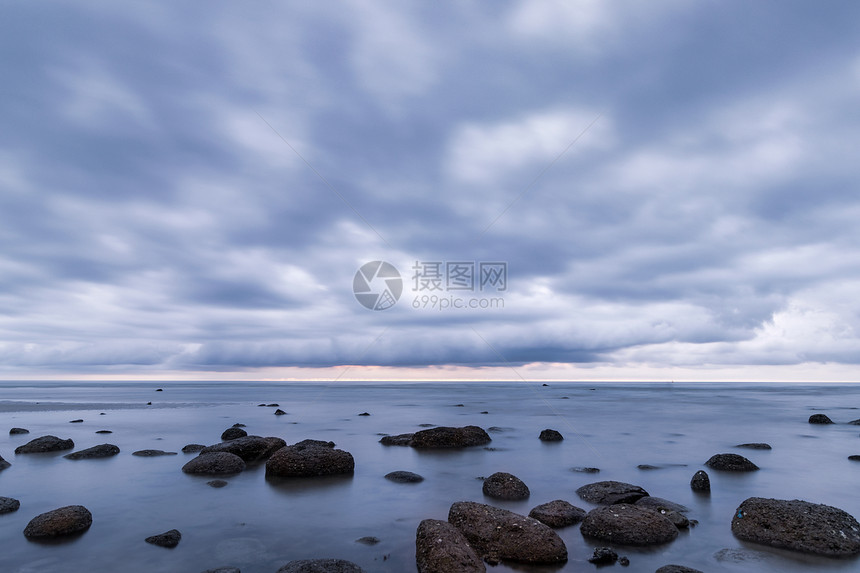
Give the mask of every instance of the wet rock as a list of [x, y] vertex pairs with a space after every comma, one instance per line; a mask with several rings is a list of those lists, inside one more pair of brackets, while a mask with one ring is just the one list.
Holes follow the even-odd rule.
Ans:
[[733, 534], [740, 540], [778, 548], [830, 557], [842, 557], [860, 554], [860, 525], [854, 517], [842, 510], [835, 507], [798, 500], [785, 500], [751, 497], [742, 502], [735, 512], [731, 526]]
[[661, 567], [657, 569], [655, 573], [703, 573], [702, 571], [695, 569], [679, 565], [670, 564]]
[[214, 488], [222, 488], [228, 485], [229, 482], [219, 479], [215, 479], [217, 480], [211, 480], [205, 483], [211, 487]]
[[68, 423], [83, 423], [84, 420], [82, 419], [74, 419], [76, 420], [72, 420]]
[[553, 528], [557, 528], [564, 527], [578, 523], [583, 519], [586, 514], [585, 510], [577, 507], [564, 500], [556, 500], [539, 505], [535, 507], [529, 512], [529, 516]]
[[315, 447], [334, 448], [336, 444], [332, 441], [328, 441], [311, 439], [306, 439], [291, 445], [294, 447]]
[[40, 514], [32, 519], [24, 530], [25, 537], [32, 539], [60, 537], [85, 531], [92, 525], [92, 515], [88, 509], [80, 505], [70, 505]]
[[860, 419], [855, 419], [857, 420], [853, 420], [849, 422], [848, 423], [848, 424], [853, 425], [860, 425]]
[[389, 480], [399, 483], [416, 483], [421, 482], [425, 479], [421, 475], [407, 471], [395, 471], [387, 474], [384, 477]]
[[629, 558], [625, 557], [627, 556], [621, 556], [618, 561], [619, 565], [624, 566], [624, 567], [629, 566], [630, 563]]
[[182, 453], [192, 453], [199, 452], [206, 448], [206, 446], [202, 444], [188, 444], [182, 448]]
[[18, 510], [20, 506], [20, 501], [16, 499], [7, 497], [0, 497], [0, 515], [14, 512]]
[[223, 442], [205, 447], [201, 450], [201, 454], [224, 452], [230, 453], [238, 456], [247, 463], [253, 463], [267, 459], [278, 450], [286, 446], [286, 442], [282, 438], [273, 437], [245, 436]]
[[623, 503], [634, 503], [641, 498], [649, 495], [647, 491], [638, 486], [627, 483], [615, 481], [601, 481], [582, 486], [575, 491], [584, 500], [588, 502], [603, 505], [609, 505]]
[[16, 454], [44, 453], [47, 452], [60, 451], [74, 448], [74, 442], [70, 439], [63, 440], [53, 435], [47, 435], [35, 439], [15, 449]]
[[588, 562], [598, 565], [606, 565], [615, 563], [618, 559], [617, 553], [610, 548], [605, 547], [594, 548], [593, 555], [588, 560]]
[[589, 512], [585, 517], [580, 527], [581, 533], [586, 536], [609, 542], [626, 545], [642, 546], [662, 544], [674, 540], [678, 535], [678, 528], [666, 517], [655, 511], [628, 504], [619, 504], [596, 508]]
[[746, 443], [742, 444], [739, 444], [734, 447], [741, 448], [760, 450], [770, 450], [773, 448], [769, 444], [765, 443]]
[[591, 467], [574, 467], [570, 469], [572, 472], [581, 473], [599, 473], [600, 469], [599, 468]]
[[378, 544], [381, 540], [373, 536], [366, 536], [355, 540], [358, 543], [365, 545], [372, 546]]
[[195, 458], [186, 463], [181, 469], [185, 473], [199, 475], [214, 475], [233, 474], [238, 473], [244, 470], [246, 466], [245, 462], [238, 456], [227, 452], [214, 452], [212, 453], [202, 453]]
[[710, 493], [710, 482], [708, 474], [702, 470], [698, 470], [694, 475], [691, 480], [691, 486], [692, 490], [697, 492], [704, 493]]
[[304, 477], [329, 475], [350, 474], [354, 473], [354, 460], [352, 455], [347, 451], [316, 445], [295, 445], [282, 448], [275, 452], [266, 463], [266, 477]]
[[277, 403], [271, 403], [264, 406], [269, 407], [275, 407], [275, 408], [279, 407], [279, 404]]
[[280, 409], [278, 409], [273, 413], [277, 416], [280, 416], [288, 414], [286, 412]]
[[848, 459], [852, 461], [860, 461], [860, 455], [852, 455], [848, 456]]
[[721, 471], [742, 472], [755, 471], [760, 468], [748, 459], [737, 454], [726, 453], [724, 454], [717, 454], [711, 457], [705, 464], [707, 466], [715, 470]]
[[22, 428], [16, 427], [14, 427], [10, 429], [9, 434], [11, 435], [15, 435], [28, 434], [29, 430]]
[[413, 433], [404, 434], [384, 436], [380, 439], [380, 443], [387, 446], [407, 446], [411, 445], [411, 442], [414, 435]]
[[0, 457], [0, 470], [4, 470], [12, 465], [1, 456]]
[[426, 519], [419, 524], [416, 535], [416, 560], [418, 573], [483, 573], [487, 570], [481, 559], [467, 541], [465, 537], [457, 528], [445, 521]]
[[535, 519], [524, 516], [499, 508], [474, 502], [456, 502], [450, 507], [448, 521], [458, 529], [478, 552], [486, 555], [491, 559], [504, 559], [528, 563], [559, 563], [567, 561], [567, 550], [564, 543], [554, 530]]
[[62, 456], [65, 458], [74, 460], [83, 459], [90, 459], [111, 457], [120, 453], [120, 450], [118, 446], [111, 444], [102, 444]]
[[145, 542], [151, 544], [167, 548], [173, 548], [177, 546], [181, 539], [181, 533], [175, 529], [167, 531], [167, 532], [145, 538]]
[[477, 426], [467, 426], [463, 427], [436, 427], [419, 431], [414, 434], [410, 445], [414, 448], [422, 449], [441, 448], [459, 448], [483, 445], [489, 443], [491, 439], [485, 430]]
[[312, 559], [310, 560], [303, 560], [291, 561], [279, 569], [276, 573], [365, 573], [359, 566], [352, 562], [340, 559]]
[[110, 430], [102, 429], [104, 430], [99, 430], [94, 433], [98, 434], [110, 434], [114, 433]]
[[245, 437], [248, 435], [246, 431], [239, 427], [231, 427], [224, 431], [221, 436], [221, 440], [224, 441], [233, 440], [239, 438]]
[[363, 412], [359, 414], [357, 415], [359, 416], [370, 416], [371, 414], [367, 412]]
[[637, 464], [637, 469], [648, 471], [649, 470], [657, 470], [662, 468], [659, 466], [648, 464], [639, 464], [638, 466]]
[[232, 427], [235, 428], [245, 428], [246, 426], [245, 424], [241, 423], [234, 423]]
[[540, 432], [539, 439], [542, 441], [553, 442], [557, 441], [561, 441], [564, 439], [561, 433], [556, 430], [552, 429], [545, 429]]
[[162, 456], [177, 455], [177, 452], [171, 452], [155, 449], [146, 449], [133, 452], [132, 455], [140, 457], [157, 457]]
[[689, 511], [689, 508], [685, 506], [662, 498], [650, 496], [646, 496], [636, 501], [634, 505], [658, 511], [672, 511], [680, 513], [684, 513]]
[[483, 492], [486, 496], [498, 499], [507, 500], [520, 500], [528, 498], [530, 494], [529, 488], [518, 478], [510, 473], [502, 472], [496, 472], [485, 479], [483, 486]]
[[809, 417], [808, 424], [832, 424], [834, 423], [827, 415], [823, 414], [814, 414]]

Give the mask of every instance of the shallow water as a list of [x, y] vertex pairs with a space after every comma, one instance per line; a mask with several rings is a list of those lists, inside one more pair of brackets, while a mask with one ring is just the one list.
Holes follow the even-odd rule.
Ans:
[[[626, 572], [650, 572], [671, 562], [709, 571], [860, 571], [860, 561], [817, 559], [740, 543], [730, 533], [733, 510], [748, 496], [796, 498], [835, 506], [860, 517], [860, 464], [846, 458], [860, 452], [859, 427], [843, 423], [860, 417], [860, 385], [623, 384], [445, 383], [354, 384], [198, 383], [0, 383], [0, 389], [0, 455], [14, 465], [0, 472], [0, 495], [22, 500], [18, 512], [0, 516], [3, 572], [194, 572], [225, 565], [239, 566], [244, 573], [272, 573], [292, 559], [336, 557], [352, 560], [369, 572], [415, 572], [414, 542], [417, 525], [424, 518], [446, 519], [450, 504], [462, 500], [487, 502], [524, 514], [537, 504], [559, 498], [588, 509], [573, 491], [582, 484], [608, 479], [632, 482], [659, 496], [687, 505], [699, 524], [668, 545], [650, 549], [619, 548], [632, 561]], [[222, 431], [240, 421], [250, 434], [281, 437], [291, 444], [305, 438], [332, 440], [356, 457], [354, 477], [267, 482], [261, 465], [230, 478], [222, 490], [205, 485], [210, 478], [184, 475], [179, 468], [194, 455], [180, 453], [186, 443], [217, 443]], [[378, 444], [380, 434], [414, 432], [423, 424], [493, 427], [491, 449], [427, 452]], [[29, 519], [40, 513], [69, 504], [84, 504], [94, 515], [93, 527], [73, 541], [47, 545], [27, 541], [22, 532]], [[15, 447], [46, 433], [75, 440], [76, 450], [107, 442], [120, 446], [121, 454], [106, 460], [65, 460], [61, 454], [14, 455]], [[711, 471], [712, 495], [698, 496], [688, 486], [691, 477], [713, 453], [740, 452], [763, 469], [739, 476]], [[594, 570], [586, 561], [598, 543], [587, 541], [575, 526], [558, 530], [571, 556], [563, 567], [534, 567], [505, 563], [492, 571], [550, 572]], [[497, 471], [512, 472], [528, 484], [532, 497], [520, 503], [485, 500], [479, 478]], [[143, 538], [174, 528], [183, 532], [182, 542], [173, 550], [147, 545]], [[427, 478], [420, 484], [396, 484], [382, 477], [393, 470], [410, 470]], [[565, 437], [564, 442], [544, 444], [536, 438], [543, 428], [557, 428]], [[180, 452], [177, 456], [139, 458], [130, 453], [146, 447]], [[838, 424], [827, 426], [808, 425], [807, 418], [816, 411], [828, 414]], [[732, 446], [747, 442], [768, 442], [773, 451], [741, 450]], [[289, 414], [282, 417], [257, 404], [275, 402]], [[371, 547], [354, 542], [365, 535], [382, 540]], [[601, 468], [597, 475], [570, 471], [581, 466]], [[29, 435], [7, 435], [13, 425], [30, 429]], [[638, 463], [662, 466], [656, 470], [640, 471]], [[106, 436], [93, 433], [100, 428], [114, 431]]]

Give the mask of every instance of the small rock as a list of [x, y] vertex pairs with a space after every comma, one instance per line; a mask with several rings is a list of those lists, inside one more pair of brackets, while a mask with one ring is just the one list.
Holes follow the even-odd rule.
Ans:
[[15, 454], [45, 453], [44, 452], [60, 451], [74, 448], [74, 442], [70, 439], [62, 440], [52, 435], [47, 435], [35, 439], [15, 449]]
[[0, 497], [0, 515], [13, 512], [18, 510], [20, 506], [20, 501], [16, 499], [7, 497]]
[[808, 424], [832, 424], [834, 423], [827, 415], [823, 414], [814, 414], [809, 417]]
[[627, 556], [621, 556], [618, 561], [619, 565], [624, 566], [624, 567], [629, 566], [630, 563], [629, 558], [625, 557]]
[[244, 470], [246, 466], [245, 462], [238, 456], [227, 452], [216, 452], [212, 453], [202, 453], [195, 458], [186, 463], [182, 468], [183, 473], [202, 475], [217, 475], [238, 473]]
[[284, 411], [280, 409], [278, 409], [273, 413], [277, 416], [285, 415], [288, 414]]
[[409, 433], [407, 434], [403, 434], [391, 436], [383, 436], [379, 441], [382, 445], [391, 446], [410, 446], [414, 433]]
[[279, 407], [279, 404], [275, 403], [265, 404], [266, 407]]
[[169, 452], [161, 450], [153, 449], [146, 449], [133, 452], [132, 455], [142, 457], [154, 457], [172, 455], [177, 455], [177, 452]]
[[110, 430], [106, 430], [102, 429], [104, 430], [99, 430], [94, 433], [98, 434], [109, 434], [114, 433]]
[[860, 419], [855, 419], [857, 420], [853, 420], [849, 422], [848, 423], [848, 424], [853, 425], [860, 425]]
[[707, 466], [719, 471], [744, 472], [755, 471], [760, 468], [746, 458], [737, 454], [727, 453], [725, 454], [717, 454], [711, 457], [705, 464]]
[[860, 461], [860, 455], [852, 455], [848, 456], [848, 459], [852, 461]]
[[163, 392], [163, 389], [161, 388], [159, 388], [154, 391], [158, 392]]
[[365, 412], [358, 414], [358, 416], [370, 416], [370, 413], [366, 412]]
[[147, 537], [144, 542], [166, 548], [173, 548], [177, 546], [181, 539], [181, 533], [175, 528], [164, 533]]
[[207, 446], [200, 444], [188, 444], [182, 448], [182, 453], [194, 453], [202, 450]]
[[74, 419], [76, 420], [72, 420], [68, 423], [83, 423], [84, 420], [82, 419]]
[[553, 442], [557, 441], [561, 441], [564, 439], [561, 433], [556, 430], [552, 429], [545, 429], [540, 432], [539, 439], [542, 441]]
[[354, 470], [354, 460], [351, 454], [343, 450], [317, 445], [295, 445], [281, 448], [272, 455], [266, 463], [266, 477], [303, 477], [344, 474], [352, 474]]
[[29, 430], [22, 428], [14, 427], [10, 429], [9, 434], [12, 435], [28, 434]]
[[409, 471], [396, 471], [386, 474], [384, 477], [389, 480], [399, 483], [418, 483], [424, 480], [423, 476]]
[[497, 472], [486, 478], [483, 484], [483, 492], [486, 496], [498, 499], [507, 500], [520, 500], [528, 498], [530, 494], [529, 489], [524, 482], [512, 474], [504, 472]]
[[464, 427], [441, 427], [431, 428], [419, 431], [414, 434], [410, 444], [413, 448], [420, 449], [449, 448], [462, 448], [483, 445], [489, 443], [491, 439], [485, 430], [477, 426], [466, 426]]
[[577, 507], [564, 500], [556, 500], [536, 506], [529, 512], [529, 516], [553, 528], [557, 528], [564, 527], [578, 523], [583, 519], [586, 514], [585, 510]]
[[416, 565], [419, 573], [485, 573], [486, 569], [481, 559], [460, 531], [448, 522], [438, 520], [426, 519], [419, 524], [416, 535]]
[[662, 544], [674, 540], [678, 535], [678, 528], [666, 517], [652, 510], [643, 508], [628, 504], [617, 504], [597, 508], [590, 511], [585, 517], [580, 528], [582, 535], [606, 541], [626, 545], [642, 546]]
[[638, 469], [647, 471], [650, 470], [655, 470], [662, 469], [658, 466], [647, 464], [639, 464], [637, 467]]
[[380, 543], [380, 539], [373, 536], [367, 536], [354, 540], [358, 543], [370, 546]]
[[647, 491], [638, 486], [627, 483], [614, 481], [602, 481], [582, 486], [575, 491], [584, 500], [588, 502], [603, 505], [610, 505], [622, 503], [634, 503], [641, 498], [649, 495]]
[[205, 483], [211, 487], [214, 488], [222, 488], [228, 485], [229, 482], [228, 482], [224, 480], [217, 479], [215, 480], [211, 480]]
[[242, 428], [247, 427], [245, 424], [241, 423], [236, 423], [231, 427], [236, 428]]
[[151, 400], [149, 403], [148, 401], [146, 405], [152, 405], [152, 404]]
[[40, 514], [32, 519], [24, 530], [24, 536], [31, 539], [50, 538], [75, 534], [86, 530], [92, 525], [92, 514], [82, 505], [71, 505]]
[[0, 470], [3, 470], [11, 466], [11, 464], [0, 456]]
[[702, 470], [698, 470], [694, 475], [691, 480], [691, 486], [692, 490], [698, 492], [702, 493], [706, 493], [710, 492], [710, 482], [708, 474]]
[[746, 443], [742, 444], [739, 444], [734, 447], [741, 448], [761, 450], [770, 450], [773, 448], [769, 444], [765, 443]]
[[590, 467], [573, 467], [570, 471], [578, 473], [598, 473], [600, 472], [600, 468]]
[[64, 458], [75, 460], [82, 459], [91, 459], [111, 457], [120, 453], [120, 450], [118, 446], [111, 444], [101, 444], [76, 452], [64, 455]]
[[594, 548], [593, 556], [588, 559], [589, 562], [595, 564], [602, 564], [606, 565], [615, 563], [618, 559], [617, 553], [610, 548], [605, 547]]
[[340, 559], [311, 559], [292, 561], [278, 569], [277, 573], [365, 573], [359, 566], [352, 562]]
[[233, 440], [239, 438], [245, 437], [248, 435], [246, 431], [241, 428], [235, 427], [231, 427], [224, 431], [221, 436], [221, 440], [224, 441]]
[[670, 564], [670, 565], [663, 566], [657, 569], [655, 573], [703, 573], [702, 571], [695, 569], [679, 565]]

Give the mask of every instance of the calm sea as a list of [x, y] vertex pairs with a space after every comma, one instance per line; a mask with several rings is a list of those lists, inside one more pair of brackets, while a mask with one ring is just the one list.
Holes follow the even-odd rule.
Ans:
[[[1, 382], [0, 387], [0, 454], [13, 465], [0, 473], [0, 495], [21, 500], [18, 512], [0, 516], [0, 569], [5, 572], [198, 572], [219, 566], [237, 566], [245, 573], [272, 573], [292, 559], [336, 557], [354, 561], [369, 572], [415, 572], [415, 529], [423, 518], [445, 519], [452, 501], [484, 501], [524, 514], [537, 504], [561, 498], [588, 509], [573, 491], [584, 483], [613, 479], [641, 485], [651, 493], [686, 505], [699, 524], [668, 545], [653, 549], [621, 549], [631, 562], [628, 572], [650, 572], [671, 562], [709, 571], [860, 571], [860, 560], [822, 560], [745, 545], [733, 538], [729, 526], [735, 508], [750, 495], [832, 504], [860, 518], [860, 464], [846, 458], [860, 452], [860, 427], [846, 423], [860, 417], [860, 385], [733, 384], [477, 383], [63, 383]], [[186, 443], [218, 443], [221, 432], [238, 421], [251, 434], [282, 437], [290, 444], [306, 438], [329, 440], [353, 454], [357, 464], [354, 477], [303, 480], [277, 485], [266, 482], [263, 466], [249, 468], [220, 490], [205, 485], [209, 478], [185, 475], [179, 469], [192, 455], [180, 453]], [[425, 425], [477, 425], [491, 431], [490, 448], [431, 452], [379, 445], [380, 434], [413, 432]], [[85, 505], [95, 516], [91, 529], [73, 541], [49, 545], [27, 542], [21, 531], [39, 513], [72, 503]], [[75, 440], [76, 450], [106, 442], [118, 445], [122, 453], [111, 459], [71, 461], [58, 454], [14, 455], [17, 446], [46, 433]], [[728, 475], [711, 471], [712, 495], [703, 498], [690, 491], [690, 478], [713, 453], [739, 452], [763, 468], [754, 474]], [[492, 571], [594, 571], [586, 561], [595, 546], [573, 526], [558, 531], [568, 547], [570, 562], [559, 568], [502, 564]], [[528, 501], [507, 503], [483, 499], [479, 477], [509, 471], [524, 480], [532, 492]], [[182, 531], [182, 542], [173, 550], [145, 544], [143, 538], [174, 528]], [[382, 477], [393, 470], [410, 470], [427, 478], [420, 484], [396, 484]], [[130, 454], [145, 447], [180, 452], [176, 457], [141, 458]], [[560, 443], [541, 443], [537, 436], [544, 427], [558, 429], [566, 438]], [[838, 423], [830, 426], [808, 425], [808, 416], [821, 411]], [[732, 446], [747, 442], [768, 442], [772, 451], [740, 450]], [[279, 416], [259, 403], [278, 403], [289, 415]], [[354, 541], [367, 535], [382, 540], [372, 547]], [[599, 474], [574, 473], [573, 467], [599, 467]], [[14, 425], [30, 429], [30, 435], [7, 435]], [[660, 466], [655, 470], [639, 470], [638, 464]]]

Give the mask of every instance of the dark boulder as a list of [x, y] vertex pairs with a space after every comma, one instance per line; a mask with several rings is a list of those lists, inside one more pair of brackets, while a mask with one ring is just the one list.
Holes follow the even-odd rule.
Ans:
[[842, 557], [860, 554], [860, 525], [854, 517], [842, 510], [835, 507], [798, 500], [782, 500], [753, 497], [745, 500], [734, 513], [731, 526], [733, 534], [740, 540], [778, 548], [830, 557]]
[[248, 435], [246, 431], [239, 427], [231, 427], [224, 431], [221, 436], [221, 441], [226, 441], [244, 437]]
[[366, 417], [366, 416], [370, 416], [371, 414], [367, 412], [363, 412], [357, 415], [359, 416]]
[[218, 475], [239, 473], [245, 469], [246, 465], [244, 461], [238, 456], [227, 452], [215, 452], [211, 453], [202, 453], [195, 458], [186, 463], [181, 469], [185, 473], [199, 475]]
[[474, 502], [456, 502], [450, 507], [448, 521], [458, 529], [478, 552], [493, 560], [503, 559], [528, 563], [561, 563], [567, 561], [567, 550], [564, 543], [554, 530], [535, 519], [491, 506]]
[[13, 512], [18, 510], [20, 506], [20, 501], [16, 499], [7, 497], [0, 497], [0, 515]]
[[386, 474], [384, 477], [389, 480], [399, 483], [418, 483], [424, 480], [423, 476], [409, 471], [396, 471]]
[[463, 427], [438, 427], [426, 429], [414, 433], [410, 445], [414, 448], [422, 449], [443, 448], [459, 448], [483, 445], [489, 443], [491, 439], [485, 430], [477, 426], [467, 426]]
[[642, 546], [662, 544], [674, 540], [678, 535], [678, 528], [666, 517], [655, 511], [628, 504], [618, 504], [593, 509], [586, 515], [580, 527], [581, 533], [585, 536], [608, 542], [626, 545]]
[[849, 455], [848, 458], [849, 460], [854, 461], [860, 461], [860, 455]]
[[31, 520], [24, 530], [24, 535], [29, 539], [50, 538], [69, 535], [85, 531], [92, 525], [92, 514], [82, 505], [72, 505], [63, 507], [38, 515]]
[[717, 454], [711, 457], [705, 464], [707, 466], [715, 470], [721, 471], [742, 472], [754, 471], [760, 468], [748, 459], [737, 454], [729, 453]]
[[63, 440], [53, 435], [48, 435], [34, 439], [23, 445], [15, 449], [16, 454], [44, 453], [49, 452], [66, 450], [74, 448], [74, 442], [70, 439]]
[[317, 447], [334, 448], [336, 444], [332, 441], [328, 441], [311, 439], [306, 439], [291, 445], [294, 447]]
[[691, 480], [691, 486], [692, 490], [698, 492], [702, 493], [706, 493], [710, 492], [710, 482], [708, 474], [702, 470], [698, 470], [694, 475]]
[[588, 560], [588, 562], [598, 565], [607, 565], [615, 563], [618, 559], [617, 553], [610, 548], [606, 547], [599, 547], [594, 549], [593, 554]]
[[407, 446], [411, 445], [411, 442], [414, 435], [413, 433], [408, 433], [406, 434], [393, 435], [384, 436], [380, 439], [380, 443], [387, 446]]
[[583, 519], [586, 514], [585, 510], [577, 507], [564, 500], [555, 500], [537, 506], [529, 512], [529, 517], [533, 518], [553, 528], [557, 528], [564, 527], [578, 523]]
[[552, 442], [561, 441], [564, 439], [561, 433], [556, 430], [552, 429], [545, 429], [540, 432], [539, 438], [541, 441]]
[[151, 544], [167, 548], [173, 548], [177, 546], [181, 539], [181, 534], [177, 529], [173, 529], [166, 532], [145, 538], [145, 542]]
[[278, 569], [277, 573], [364, 573], [363, 569], [354, 563], [340, 559], [310, 559], [308, 560], [299, 560], [290, 562]]
[[809, 417], [808, 424], [832, 424], [834, 423], [827, 415], [823, 414], [814, 414]]
[[15, 435], [28, 434], [29, 430], [22, 428], [16, 427], [14, 427], [10, 429], [9, 434], [11, 435]]
[[695, 569], [679, 565], [671, 564], [660, 567], [657, 569], [655, 573], [703, 573], [702, 571]]
[[245, 428], [246, 426], [245, 424], [241, 423], [234, 423], [232, 427], [235, 428]]
[[354, 473], [354, 460], [352, 455], [346, 451], [329, 447], [316, 445], [305, 446], [299, 445], [294, 445], [281, 448], [274, 453], [266, 463], [266, 477], [302, 477], [350, 474]]
[[100, 430], [94, 432], [97, 434], [110, 434], [114, 433], [110, 430], [102, 429], [104, 430]]
[[4, 470], [12, 465], [1, 456], [0, 457], [0, 470]]
[[72, 420], [68, 423], [82, 423], [85, 421], [82, 419], [74, 419], [76, 420]]
[[74, 460], [83, 459], [90, 459], [111, 457], [120, 453], [120, 450], [118, 446], [111, 444], [102, 444], [62, 456], [65, 458]]
[[448, 522], [430, 519], [425, 519], [419, 524], [416, 535], [416, 561], [418, 573], [483, 573], [487, 570], [481, 559], [460, 531]]
[[528, 498], [530, 494], [529, 489], [524, 482], [512, 474], [504, 472], [496, 472], [485, 479], [483, 485], [483, 492], [486, 496], [498, 499], [507, 500], [522, 500]]
[[272, 437], [246, 436], [230, 440], [206, 447], [201, 450], [201, 454], [215, 453], [220, 452], [227, 452], [238, 456], [247, 463], [253, 463], [267, 459], [277, 450], [286, 446], [286, 442], [282, 438]]
[[206, 446], [202, 444], [188, 444], [182, 448], [182, 453], [194, 453], [199, 452], [206, 448]]
[[153, 449], [146, 449], [133, 452], [132, 455], [140, 457], [157, 457], [162, 456], [177, 455], [177, 452], [170, 452], [161, 450]]
[[280, 416], [288, 414], [286, 412], [280, 409], [278, 409], [273, 413], [277, 416]]
[[855, 419], [857, 420], [853, 420], [849, 422], [848, 423], [848, 424], [853, 425], [860, 425], [860, 419]]
[[741, 448], [760, 450], [770, 450], [773, 448], [769, 444], [765, 443], [746, 443], [742, 444], [739, 444], [734, 447]]
[[575, 491], [584, 500], [591, 503], [603, 505], [609, 505], [623, 503], [634, 503], [639, 499], [649, 495], [647, 491], [638, 486], [627, 483], [615, 481], [601, 481], [582, 486]]

